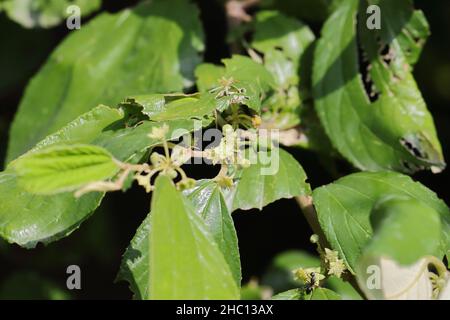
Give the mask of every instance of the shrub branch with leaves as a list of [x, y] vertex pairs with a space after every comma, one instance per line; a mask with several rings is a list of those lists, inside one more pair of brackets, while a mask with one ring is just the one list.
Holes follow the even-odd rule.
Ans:
[[[421, 170], [443, 171], [445, 164], [433, 121], [411, 72], [429, 33], [427, 21], [409, 0], [351, 0], [317, 1], [328, 15], [318, 39], [307, 25], [272, 8], [249, 15], [237, 0], [227, 3], [233, 54], [219, 65], [202, 62], [199, 55], [205, 48], [197, 7], [188, 0], [154, 0], [114, 14], [101, 13], [79, 31], [69, 34], [28, 85], [11, 129], [6, 169], [0, 173], [0, 235], [9, 242], [28, 248], [62, 239], [78, 228], [99, 206], [105, 192], [126, 191], [134, 182], [151, 194], [151, 210], [123, 255], [118, 278], [128, 281], [136, 299], [240, 299], [250, 287], [241, 287], [240, 255], [232, 215], [237, 210], [261, 209], [270, 203], [285, 198], [296, 198], [312, 230], [311, 241], [317, 245], [317, 258], [298, 251], [279, 257], [277, 268], [286, 271], [288, 287], [274, 289], [273, 299], [449, 299], [449, 273], [444, 262], [450, 253], [450, 209], [430, 190], [405, 175]], [[353, 173], [312, 191], [303, 168], [283, 147], [308, 149], [323, 157], [344, 159], [363, 172]], [[196, 180], [189, 176], [185, 163], [221, 166], [215, 178]], [[365, 27], [365, 10], [371, 3], [381, 7], [382, 30], [370, 30]], [[220, 133], [220, 139], [205, 149], [198, 139], [209, 129]], [[44, 19], [48, 8], [38, 8], [43, 13], [38, 20], [21, 22], [28, 26], [51, 24]], [[12, 0], [3, 5], [12, 18], [18, 16]]]

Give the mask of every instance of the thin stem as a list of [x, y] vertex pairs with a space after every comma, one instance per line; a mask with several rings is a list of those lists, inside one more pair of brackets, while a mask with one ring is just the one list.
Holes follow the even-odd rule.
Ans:
[[[313, 198], [310, 196], [297, 196], [295, 199], [299, 205], [307, 221], [314, 233], [319, 236], [319, 242], [322, 248], [329, 248], [331, 247], [327, 241], [319, 222], [317, 214], [313, 204]], [[364, 298], [366, 298], [364, 292], [360, 288], [357, 283], [356, 278], [350, 273], [346, 273], [343, 277], [345, 281], [349, 282], [358, 293]]]

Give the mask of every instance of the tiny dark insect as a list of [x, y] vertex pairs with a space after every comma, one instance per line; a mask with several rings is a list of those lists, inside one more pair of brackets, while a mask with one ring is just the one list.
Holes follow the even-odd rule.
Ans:
[[309, 280], [305, 285], [305, 289], [308, 294], [312, 292], [316, 283], [316, 274], [315, 272], [311, 272], [310, 282]]

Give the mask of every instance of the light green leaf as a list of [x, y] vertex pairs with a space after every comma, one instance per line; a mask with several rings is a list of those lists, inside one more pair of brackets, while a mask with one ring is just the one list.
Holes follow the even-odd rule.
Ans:
[[[442, 229], [440, 237], [439, 256], [443, 256], [450, 246], [450, 212], [444, 202], [437, 198], [436, 194], [407, 176], [391, 172], [379, 172], [377, 173], [356, 173], [340, 179], [333, 183], [314, 190], [313, 194], [314, 204], [318, 214], [320, 225], [333, 249], [339, 251], [341, 257], [346, 263], [350, 271], [354, 273], [357, 262], [366, 246], [374, 234], [370, 222], [370, 215], [378, 201], [386, 197], [409, 197], [440, 214]], [[414, 214], [422, 215], [414, 211]]]
[[73, 191], [82, 186], [91, 182], [100, 181], [113, 177], [119, 170], [118, 162], [113, 158], [109, 152], [102, 148], [91, 145], [76, 144], [74, 145], [59, 145], [53, 146], [29, 153], [15, 160], [10, 166], [18, 176], [18, 183], [28, 192], [35, 194], [49, 195], [62, 192]]
[[[308, 27], [299, 21], [283, 15], [276, 11], [262, 11], [257, 14], [254, 29], [255, 27], [255, 33], [253, 37], [252, 46], [260, 52], [265, 53], [274, 49], [283, 52], [284, 55], [294, 62], [295, 66], [298, 67], [299, 63], [299, 59], [302, 55], [315, 39], [314, 35]], [[297, 73], [296, 68], [292, 72]]]
[[202, 33], [197, 8], [190, 1], [178, 0], [171, 1], [156, 0], [142, 3], [133, 9], [127, 9], [115, 14], [103, 13], [75, 32], [71, 33], [53, 53], [43, 67], [28, 85], [11, 129], [9, 149], [7, 159], [11, 160], [27, 151], [46, 135], [57, 130], [70, 121], [100, 103], [116, 105], [126, 96], [175, 91], [179, 92], [186, 86], [192, 85], [193, 70], [200, 61], [199, 51], [203, 50]]
[[329, 289], [323, 288], [317, 288], [309, 294], [306, 294], [299, 289], [292, 289], [278, 294], [272, 297], [272, 300], [341, 300], [341, 297], [336, 293]]
[[195, 74], [197, 87], [200, 92], [205, 92], [210, 90], [220, 85], [217, 81], [225, 75], [225, 68], [221, 66], [216, 65], [209, 63], [204, 63], [197, 66], [195, 70]]
[[267, 91], [271, 88], [273, 88], [275, 84], [274, 80], [271, 74], [265, 69], [263, 65], [254, 61], [250, 58], [245, 56], [239, 55], [233, 55], [232, 58], [223, 59], [222, 62], [224, 63], [226, 70], [225, 76], [232, 77], [236, 80], [243, 82], [256, 83], [258, 91], [262, 92]]
[[313, 292], [307, 295], [306, 295], [304, 300], [341, 300], [341, 299], [340, 295], [336, 293], [329, 289], [323, 288], [315, 288]]
[[31, 28], [38, 27], [47, 28], [55, 26], [62, 22], [71, 13], [67, 13], [67, 8], [72, 5], [78, 6], [80, 9], [80, 14], [87, 15], [99, 9], [101, 5], [101, 0], [54, 0], [50, 1], [46, 0], [3, 0], [3, 2], [0, 6], [0, 12], [2, 7], [6, 12], [9, 18], [27, 28]]
[[326, 279], [326, 281], [325, 286], [330, 289], [336, 293], [340, 296], [342, 300], [364, 300], [361, 296], [350, 283], [345, 281], [340, 278], [338, 278], [335, 276], [331, 276]]
[[208, 94], [204, 94], [199, 98], [188, 97], [175, 100], [166, 104], [164, 110], [150, 117], [151, 120], [156, 121], [161, 121], [183, 119], [192, 119], [194, 118], [201, 119], [206, 116], [212, 115], [216, 107], [216, 104], [213, 96]]
[[164, 176], [159, 176], [156, 181], [154, 194], [152, 198], [150, 222], [152, 226], [149, 251], [150, 255], [150, 298], [155, 299], [239, 299], [239, 291], [227, 263], [201, 217], [195, 213], [189, 202], [178, 192], [170, 179]]
[[214, 181], [208, 180], [203, 180], [198, 182], [195, 188], [187, 190], [184, 193], [192, 203], [196, 211], [203, 219], [208, 229], [216, 242], [231, 270], [237, 286], [240, 287], [241, 281], [241, 267], [237, 236], [232, 217], [227, 207], [219, 186]]
[[[316, 48], [313, 75], [315, 105], [323, 126], [334, 145], [342, 155], [358, 168], [364, 170], [395, 170], [409, 173], [425, 168], [430, 168], [436, 171], [441, 170], [445, 165], [433, 122], [411, 73], [412, 66], [408, 63], [414, 63], [427, 34], [421, 14], [413, 11], [410, 0], [391, 1], [381, 0], [377, 2], [382, 6], [382, 30], [378, 32], [365, 28], [365, 19], [359, 20], [361, 27], [357, 34], [357, 14], [360, 1], [356, 0], [342, 1], [324, 25], [321, 38]], [[364, 61], [358, 59], [358, 37], [362, 38], [361, 49], [365, 57], [369, 60], [370, 70], [367, 76], [360, 74], [359, 65], [364, 68]], [[414, 49], [406, 38], [419, 37]], [[386, 55], [383, 51], [386, 47], [390, 53]], [[366, 80], [367, 94], [362, 79]], [[374, 46], [380, 42], [376, 39], [381, 39], [381, 46]], [[413, 52], [408, 56], [405, 52]]]
[[302, 300], [302, 299], [304, 295], [300, 289], [290, 289], [292, 290], [285, 291], [273, 296], [272, 299], [273, 300]]
[[130, 109], [137, 109], [135, 110], [129, 110], [130, 113], [140, 112], [147, 116], [147, 117], [151, 117], [152, 115], [157, 114], [163, 111], [165, 104], [165, 98], [163, 94], [150, 94], [148, 95], [143, 95], [128, 97], [125, 101], [120, 104], [121, 107], [125, 108], [125, 110]]
[[231, 189], [224, 192], [228, 207], [233, 211], [237, 209], [248, 210], [254, 208], [262, 209], [266, 205], [283, 198], [290, 198], [301, 195], [309, 195], [311, 191], [309, 185], [306, 181], [307, 177], [301, 165], [287, 152], [282, 149], [275, 148], [270, 152], [261, 152], [257, 154], [257, 162], [253, 164], [248, 168], [238, 171], [235, 177], [237, 181]]

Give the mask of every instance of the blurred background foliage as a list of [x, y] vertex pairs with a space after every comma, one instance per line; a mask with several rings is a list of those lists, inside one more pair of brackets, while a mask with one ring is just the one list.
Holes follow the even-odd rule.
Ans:
[[[0, 298], [81, 299], [129, 299], [132, 295], [125, 282], [114, 283], [122, 255], [137, 228], [148, 212], [150, 198], [139, 188], [134, 188], [126, 194], [120, 193], [108, 194], [106, 200], [93, 216], [70, 236], [46, 247], [39, 245], [35, 250], [28, 250], [0, 241]], [[294, 200], [283, 200], [265, 207], [264, 211], [236, 212], [234, 218], [239, 240], [243, 274], [243, 283], [250, 283], [243, 288], [243, 298], [261, 298], [271, 291], [275, 293], [294, 287], [288, 270], [305, 263], [315, 265], [315, 258], [299, 251], [303, 250], [315, 254], [315, 248], [309, 241], [311, 233]], [[18, 105], [28, 81], [39, 69], [53, 50], [69, 31], [62, 25], [47, 29], [27, 29], [8, 18], [4, 12], [0, 14], [0, 98], [0, 159], [4, 159], [7, 145], [8, 131]], [[431, 112], [434, 117], [446, 159], [450, 159], [450, 37], [450, 2], [443, 0], [436, 1], [416, 0], [416, 6], [424, 11], [430, 23], [432, 34], [415, 69], [415, 77]], [[197, 0], [206, 37], [205, 61], [218, 63], [223, 58], [231, 55], [227, 42], [227, 23], [222, 1]], [[309, 24], [318, 36], [332, 0], [263, 0], [260, 6], [266, 8], [276, 8]], [[290, 150], [303, 165], [313, 187], [319, 186], [332, 181], [337, 177], [326, 170], [316, 154], [301, 150]], [[413, 176], [436, 192], [446, 203], [450, 205], [449, 170], [437, 175], [427, 172]], [[82, 272], [82, 290], [66, 291], [66, 268], [72, 264], [80, 265]], [[104, 0], [100, 10], [114, 12], [139, 2]], [[194, 177], [215, 174], [192, 166], [189, 170]], [[347, 174], [353, 170], [348, 164], [338, 163], [339, 174]], [[339, 292], [348, 292], [347, 298], [355, 298], [353, 291], [343, 287]], [[343, 284], [331, 281], [327, 285], [333, 289]], [[95, 13], [83, 18], [83, 23], [87, 22]]]

